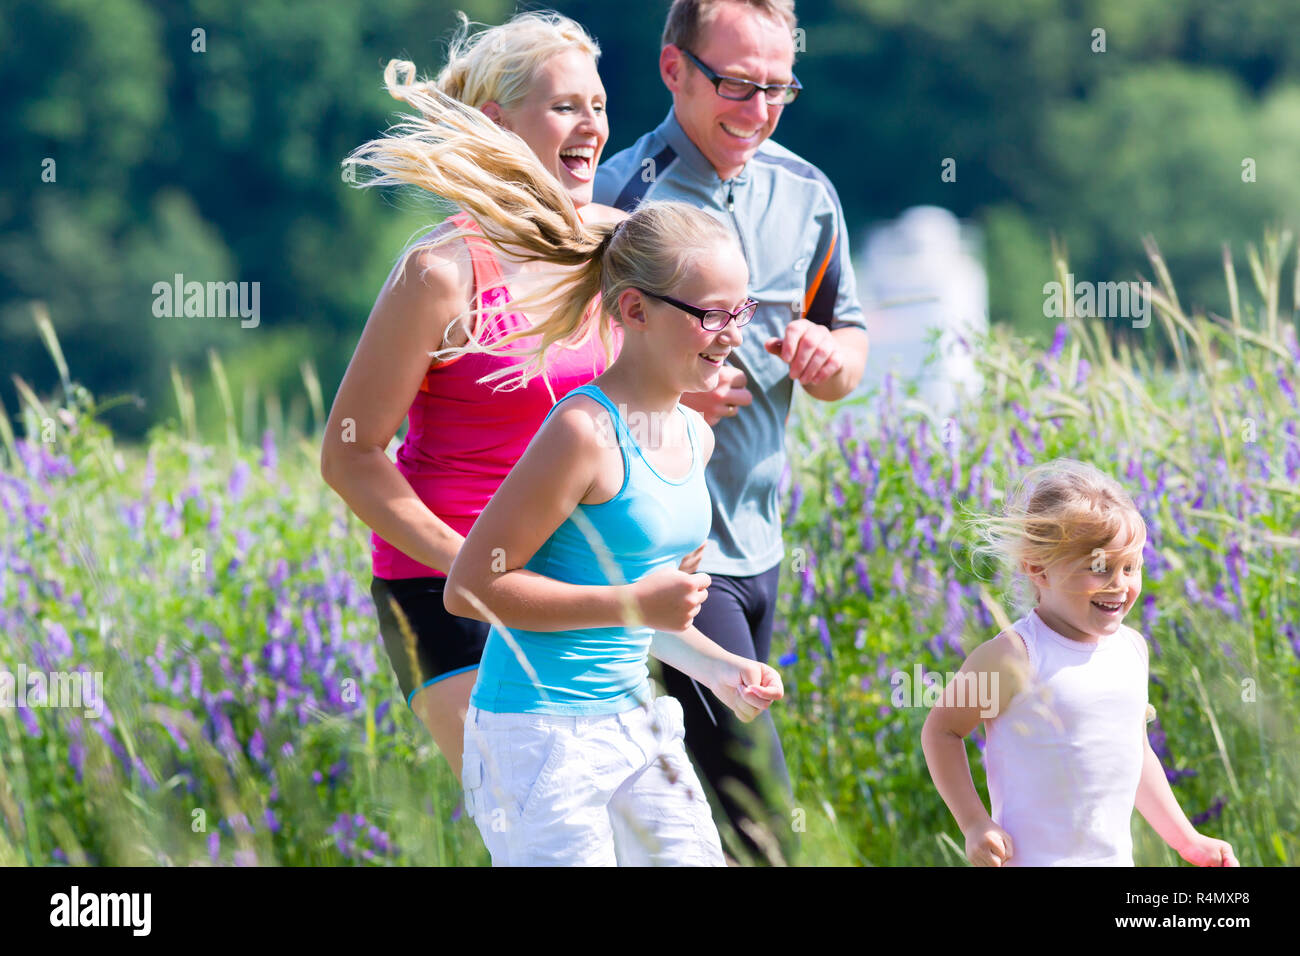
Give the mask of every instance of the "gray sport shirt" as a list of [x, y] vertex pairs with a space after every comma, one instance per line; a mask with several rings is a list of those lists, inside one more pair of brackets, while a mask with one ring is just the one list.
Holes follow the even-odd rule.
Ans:
[[794, 391], [787, 364], [763, 349], [765, 339], [783, 336], [787, 325], [799, 316], [834, 329], [848, 327], [866, 328], [850, 260], [848, 236], [837, 194], [825, 174], [793, 153], [767, 139], [738, 176], [724, 182], [679, 125], [672, 108], [660, 126], [598, 167], [593, 201], [630, 211], [643, 199], [684, 201], [713, 213], [737, 232], [750, 273], [750, 295], [760, 303], [753, 321], [742, 329], [742, 345], [728, 360], [744, 372], [754, 403], [713, 426], [717, 444], [706, 474], [713, 507], [712, 529], [700, 568], [707, 573], [740, 576], [759, 575], [781, 561], [784, 553], [777, 488], [786, 462], [784, 435]]

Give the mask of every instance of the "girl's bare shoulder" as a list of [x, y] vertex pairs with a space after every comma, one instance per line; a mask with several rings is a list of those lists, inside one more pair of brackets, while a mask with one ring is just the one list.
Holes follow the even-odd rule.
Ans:
[[593, 505], [609, 501], [619, 493], [623, 477], [620, 446], [616, 426], [605, 406], [585, 392], [566, 396], [538, 433], [536, 441], [542, 444], [551, 460], [580, 477], [585, 489], [580, 500], [582, 504]]
[[966, 659], [963, 670], [981, 673], [997, 674], [1000, 682], [1000, 708], [1004, 708], [1017, 695], [1029, 687], [1031, 682], [1032, 662], [1023, 639], [1013, 628], [1008, 628], [993, 638], [977, 646]]
[[1024, 640], [1013, 628], [1008, 628], [993, 638], [977, 646], [968, 656], [967, 660], [986, 667], [997, 666], [1010, 666], [1029, 663], [1029, 657]]
[[617, 448], [618, 444], [614, 437], [614, 425], [605, 406], [600, 402], [586, 393], [570, 394], [562, 399], [539, 431], [537, 441], [546, 443], [561, 455], [581, 455], [586, 458], [600, 450], [611, 446]]
[[678, 407], [683, 408], [688, 416], [692, 418], [697, 437], [699, 441], [702, 460], [706, 465], [711, 458], [715, 447], [715, 439], [713, 431], [702, 414], [695, 410], [683, 404]]

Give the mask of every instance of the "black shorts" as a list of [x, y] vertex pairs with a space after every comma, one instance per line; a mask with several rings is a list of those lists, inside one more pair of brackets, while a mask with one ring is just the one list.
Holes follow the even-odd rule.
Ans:
[[[442, 577], [391, 579], [372, 578], [371, 593], [376, 606], [380, 630], [386, 651], [408, 705], [417, 691], [450, 676], [477, 668], [490, 630], [490, 624], [449, 614], [442, 603], [446, 580]], [[408, 646], [391, 603], [395, 602], [408, 622], [414, 641], [414, 656]]]

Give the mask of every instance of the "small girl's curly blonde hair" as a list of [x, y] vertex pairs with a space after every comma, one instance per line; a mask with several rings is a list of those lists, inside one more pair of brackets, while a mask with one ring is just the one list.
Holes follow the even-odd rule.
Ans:
[[[1018, 579], [1017, 598], [1024, 611], [1031, 605], [1025, 567], [1051, 567], [1065, 561], [1104, 556], [1106, 568], [1141, 554], [1146, 538], [1146, 525], [1132, 498], [1119, 483], [1091, 465], [1063, 457], [1035, 467], [1023, 476], [1000, 514], [976, 518], [973, 522], [980, 541], [975, 551], [996, 558]], [[1039, 600], [1038, 588], [1032, 588], [1033, 604]], [[1121, 542], [1118, 548], [1109, 547], [1118, 536]]]

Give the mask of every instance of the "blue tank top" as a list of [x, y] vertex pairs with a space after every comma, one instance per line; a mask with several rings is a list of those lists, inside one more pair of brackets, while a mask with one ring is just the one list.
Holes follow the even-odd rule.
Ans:
[[[677, 409], [685, 417], [692, 457], [689, 474], [677, 481], [661, 476], [645, 457], [616, 406], [594, 383], [576, 387], [547, 414], [547, 418], [571, 395], [584, 394], [604, 405], [615, 427], [623, 462], [623, 483], [611, 500], [595, 505], [580, 504], [525, 565], [526, 569], [557, 580], [584, 585], [630, 584], [663, 567], [676, 567], [684, 556], [704, 542], [710, 532], [711, 504], [692, 415], [680, 404]], [[620, 627], [544, 632], [510, 629], [509, 640], [494, 626], [490, 631], [471, 698], [472, 705], [487, 712], [589, 715], [621, 713], [649, 699], [647, 656], [654, 629]], [[537, 677], [535, 681], [520, 660], [520, 654]]]

